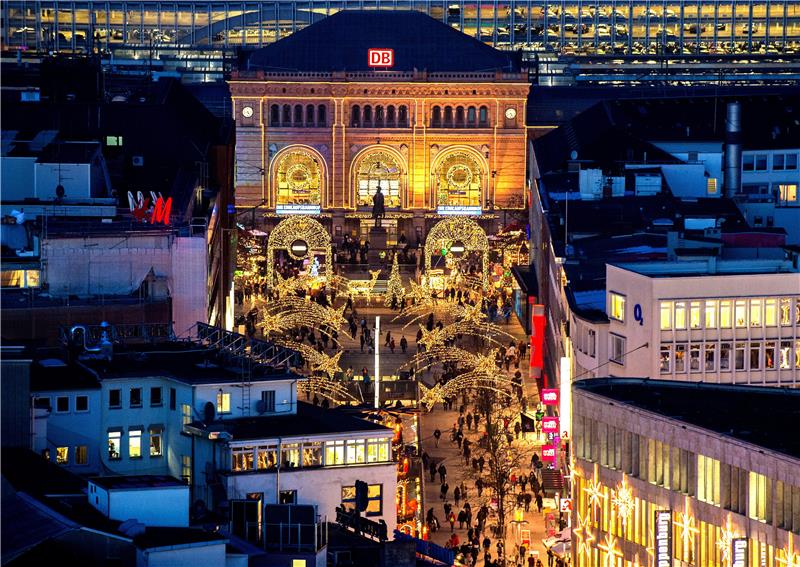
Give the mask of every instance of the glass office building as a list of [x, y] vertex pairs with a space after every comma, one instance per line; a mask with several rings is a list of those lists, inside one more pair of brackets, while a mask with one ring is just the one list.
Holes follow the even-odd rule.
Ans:
[[229, 50], [238, 47], [258, 47], [275, 41], [342, 9], [417, 9], [497, 48], [551, 53], [555, 55], [720, 55], [749, 53], [779, 56], [800, 51], [800, 0], [342, 0], [275, 0], [259, 2], [225, 1], [148, 0], [138, 1], [5, 0], [2, 4], [2, 39], [4, 48], [54, 52], [83, 52], [93, 48], [105, 53], [120, 48]]

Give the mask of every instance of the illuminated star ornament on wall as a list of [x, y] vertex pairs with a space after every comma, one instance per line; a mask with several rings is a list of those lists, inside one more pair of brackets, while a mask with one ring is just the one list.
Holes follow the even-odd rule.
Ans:
[[694, 556], [694, 549], [696, 536], [700, 533], [696, 525], [694, 517], [691, 515], [689, 506], [690, 500], [686, 497], [685, 511], [680, 513], [675, 523], [676, 527], [680, 528], [682, 545], [684, 555]]
[[612, 502], [616, 510], [618, 517], [622, 520], [623, 531], [632, 514], [634, 506], [634, 498], [631, 488], [627, 483], [626, 475], [623, 473], [622, 481], [615, 491], [613, 491]]
[[598, 466], [595, 462], [592, 480], [588, 480], [588, 485], [582, 489], [587, 495], [590, 509], [593, 510], [601, 506], [601, 501], [606, 497], [602, 489], [602, 484], [598, 477]]
[[776, 559], [778, 565], [782, 567], [800, 567], [800, 555], [795, 551], [793, 543], [793, 537], [790, 532], [788, 539], [787, 548], [779, 550], [781, 555]]
[[726, 524], [722, 529], [720, 538], [716, 543], [716, 545], [720, 550], [722, 557], [722, 562], [728, 566], [731, 562], [731, 553], [732, 541], [738, 537], [737, 533], [733, 529], [731, 523], [731, 516], [729, 514], [726, 520]]
[[623, 557], [623, 553], [616, 547], [617, 538], [609, 533], [603, 542], [598, 544], [598, 548], [606, 553], [604, 564], [605, 567], [615, 567], [617, 564], [616, 558], [619, 557], [619, 558]]
[[578, 512], [577, 517], [577, 527], [573, 528], [573, 532], [575, 535], [577, 542], [577, 552], [578, 556], [585, 555], [587, 563], [591, 561], [592, 551], [591, 543], [595, 540], [595, 538], [591, 530], [591, 525], [590, 518], [587, 516], [582, 517]]

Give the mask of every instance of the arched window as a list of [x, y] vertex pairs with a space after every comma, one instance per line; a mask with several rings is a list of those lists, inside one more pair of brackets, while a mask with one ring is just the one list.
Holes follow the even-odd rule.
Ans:
[[467, 127], [473, 127], [477, 126], [477, 121], [476, 108], [471, 106], [467, 111]]
[[398, 125], [401, 127], [408, 127], [408, 111], [406, 105], [402, 105], [399, 107], [398, 118]]
[[396, 208], [400, 206], [401, 185], [403, 178], [401, 167], [394, 154], [380, 150], [370, 153], [359, 162], [356, 171], [356, 198], [359, 206], [372, 206], [372, 199], [379, 185], [384, 196], [385, 208]]
[[279, 105], [273, 103], [270, 108], [270, 126], [274, 126], [276, 127], [280, 125], [280, 112]]
[[484, 106], [481, 106], [479, 112], [479, 127], [489, 127], [488, 112], [488, 107]]
[[456, 107], [455, 126], [459, 128], [465, 128], [465, 115], [464, 108], [460, 106]]
[[327, 127], [327, 106], [320, 104], [317, 108], [317, 123], [316, 121], [318, 127]]
[[453, 108], [450, 106], [446, 106], [444, 113], [444, 128], [453, 128]]
[[291, 126], [291, 105], [285, 104], [282, 109], [282, 119], [281, 126]]
[[314, 105], [308, 104], [310, 105], [306, 105], [306, 118], [305, 122], [307, 126], [313, 126], [315, 122], [314, 121]]
[[386, 127], [396, 127], [396, 121], [395, 106], [388, 106], [387, 110], [386, 119]]
[[385, 118], [384, 115], [384, 106], [377, 106], [375, 110], [375, 127], [384, 127]]
[[431, 127], [436, 128], [441, 127], [442, 123], [442, 114], [440, 106], [433, 106], [432, 112]]
[[363, 123], [364, 127], [372, 127], [372, 106], [366, 105], [363, 110]]
[[351, 110], [351, 127], [361, 127], [361, 109], [359, 105], [354, 105]]
[[294, 123], [293, 121], [294, 126], [303, 126], [303, 109], [302, 105], [297, 104], [294, 108]]
[[439, 205], [480, 206], [483, 184], [482, 170], [478, 161], [471, 153], [464, 151], [453, 151], [442, 158], [434, 170], [434, 179], [437, 190], [437, 201]]
[[320, 204], [321, 186], [321, 166], [316, 155], [302, 149], [296, 149], [283, 153], [280, 157], [276, 169], [276, 178], [275, 183], [277, 204], [311, 204], [316, 205]]

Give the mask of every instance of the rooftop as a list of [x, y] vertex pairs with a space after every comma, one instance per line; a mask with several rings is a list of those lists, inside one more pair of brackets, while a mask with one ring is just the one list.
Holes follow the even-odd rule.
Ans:
[[191, 427], [200, 434], [224, 431], [230, 433], [233, 441], [294, 437], [366, 431], [373, 431], [388, 434], [391, 429], [371, 421], [359, 418], [337, 409], [324, 409], [315, 405], [298, 401], [296, 414], [281, 416], [266, 416], [219, 420], [207, 425], [201, 422], [192, 423]]
[[187, 487], [186, 482], [167, 475], [121, 475], [119, 476], [113, 476], [91, 477], [89, 481], [100, 487], [110, 490], [126, 490], [148, 488]]
[[183, 546], [195, 544], [223, 544], [228, 541], [220, 534], [195, 528], [161, 527], [147, 527], [144, 533], [133, 537], [133, 541], [136, 546], [141, 549], [151, 549], [162, 547], [179, 546]]
[[800, 460], [800, 438], [797, 434], [797, 425], [800, 421], [800, 390], [785, 388], [741, 386], [642, 379], [604, 378], [574, 382], [573, 388], [705, 429], [712, 433], [742, 441], [795, 458]]
[[250, 70], [262, 70], [268, 72], [372, 72], [379, 76], [381, 71], [368, 66], [368, 50], [372, 48], [389, 48], [394, 50], [394, 65], [388, 70], [396, 72], [412, 72], [416, 70], [432, 72], [494, 72], [498, 70], [515, 73], [519, 72], [519, 64], [514, 54], [497, 50], [418, 11], [358, 11], [344, 10], [323, 19], [273, 44], [257, 50], [251, 55], [247, 65]]
[[[764, 249], [750, 249], [752, 257], [743, 257], [735, 259], [714, 258], [703, 260], [654, 261], [637, 263], [613, 262], [608, 263], [623, 269], [655, 278], [667, 278], [709, 276], [735, 276], [765, 274], [799, 274], [800, 270], [795, 256], [794, 260], [790, 259], [760, 258], [756, 255], [764, 252]], [[738, 249], [742, 252], [747, 249]]]
[[47, 358], [33, 362], [31, 366], [31, 391], [38, 391], [93, 390], [100, 389], [100, 384], [94, 373], [82, 364], [74, 363], [67, 363], [58, 358]]

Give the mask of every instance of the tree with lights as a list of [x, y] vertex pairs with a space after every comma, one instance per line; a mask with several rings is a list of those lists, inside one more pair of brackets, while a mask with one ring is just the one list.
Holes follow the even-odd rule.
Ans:
[[393, 263], [390, 275], [387, 285], [387, 291], [385, 297], [385, 305], [388, 307], [399, 307], [402, 299], [405, 294], [405, 290], [402, 284], [399, 268], [397, 252], [394, 255]]

